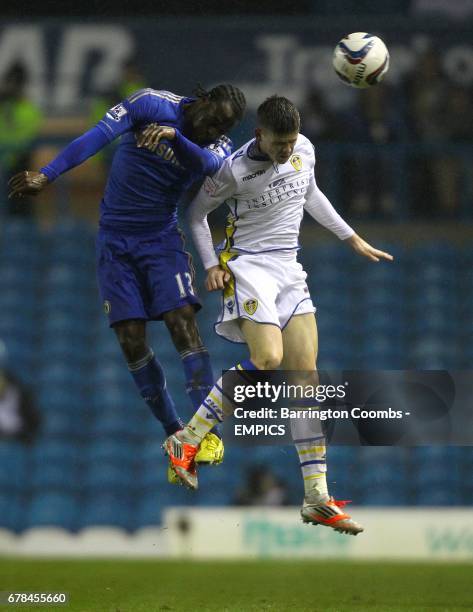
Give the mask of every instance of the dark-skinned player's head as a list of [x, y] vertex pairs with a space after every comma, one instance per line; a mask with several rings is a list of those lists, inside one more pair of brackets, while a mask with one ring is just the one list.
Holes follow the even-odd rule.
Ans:
[[243, 118], [246, 106], [245, 96], [241, 90], [230, 84], [220, 84], [208, 91], [200, 87], [195, 91], [197, 100], [189, 105], [185, 112], [185, 135], [198, 144], [207, 144], [215, 140], [219, 136], [228, 132], [238, 122]]
[[255, 135], [260, 151], [265, 154], [274, 162], [281, 164], [286, 163], [292, 154], [299, 134], [300, 126], [300, 116], [296, 107], [291, 101], [284, 97], [273, 95], [264, 101], [257, 110], [257, 126], [255, 130]]

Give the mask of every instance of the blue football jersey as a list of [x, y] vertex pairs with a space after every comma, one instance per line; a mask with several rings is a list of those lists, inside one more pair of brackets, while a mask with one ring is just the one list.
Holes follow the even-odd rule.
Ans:
[[[114, 155], [104, 196], [101, 203], [100, 227], [107, 230], [128, 231], [163, 231], [177, 228], [177, 205], [184, 192], [194, 183], [204, 177], [185, 169], [176, 159], [172, 146], [172, 142], [164, 140], [160, 142], [155, 153], [143, 148], [138, 148], [136, 144], [136, 133], [151, 123], [173, 127], [182, 131], [184, 119], [183, 115], [184, 105], [195, 99], [179, 96], [167, 91], [144, 89], [136, 92], [119, 104], [110, 109], [98, 125], [110, 141], [121, 136], [120, 142]], [[215, 154], [215, 171], [219, 168], [225, 156], [231, 152], [226, 146], [219, 147], [217, 142], [207, 148]]]

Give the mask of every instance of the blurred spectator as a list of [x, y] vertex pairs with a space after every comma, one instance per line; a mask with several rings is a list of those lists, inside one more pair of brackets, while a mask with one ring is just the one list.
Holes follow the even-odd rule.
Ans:
[[[442, 212], [453, 215], [459, 212], [462, 202], [462, 190], [466, 187], [465, 178], [469, 175], [471, 181], [471, 155], [466, 163], [460, 153], [452, 155], [441, 154], [433, 163], [433, 170], [438, 208]], [[461, 145], [473, 143], [473, 122], [470, 117], [473, 100], [472, 93], [458, 86], [449, 89], [449, 93], [445, 100], [442, 119], [445, 137], [449, 143]]]
[[[89, 123], [91, 126], [97, 124], [104, 116], [110, 108], [116, 105], [136, 91], [146, 87], [145, 79], [138, 66], [134, 60], [129, 60], [123, 65], [120, 77], [114, 87], [107, 91], [100, 92], [92, 100], [89, 117]], [[107, 147], [92, 157], [89, 161], [89, 165], [99, 166], [104, 163], [108, 164], [112, 159], [116, 144], [115, 142], [112, 147]]]
[[32, 443], [38, 431], [40, 421], [39, 416], [29, 393], [6, 369], [6, 350], [2, 341], [0, 341], [0, 440], [16, 440], [25, 443]]
[[246, 474], [246, 481], [242, 488], [237, 493], [233, 503], [237, 505], [280, 506], [288, 504], [288, 493], [286, 485], [274, 474], [265, 466], [260, 465], [249, 467]]
[[457, 114], [465, 111], [465, 105], [470, 104], [466, 92], [454, 87], [442, 70], [438, 53], [432, 48], [428, 48], [417, 60], [414, 71], [406, 83], [406, 95], [408, 102], [408, 124], [410, 133], [421, 143], [429, 146], [422, 150], [422, 154], [410, 158], [409, 163], [411, 179], [413, 212], [420, 214], [446, 213], [450, 215], [458, 212], [460, 201], [460, 186], [463, 169], [463, 163], [460, 157], [447, 151], [445, 145], [451, 141], [465, 141], [471, 137], [472, 130], [468, 128], [469, 111], [462, 115]]
[[451, 85], [442, 71], [439, 56], [433, 48], [428, 48], [416, 59], [414, 70], [406, 82], [406, 95], [408, 102], [407, 115], [409, 133], [417, 139], [424, 141], [436, 141], [445, 137], [443, 121], [443, 110]]
[[460, 87], [454, 87], [450, 89], [446, 105], [446, 112], [444, 117], [445, 129], [449, 140], [456, 143], [465, 144], [473, 142], [473, 121], [470, 117], [473, 104], [473, 97], [472, 92]]
[[[302, 123], [301, 131], [304, 135], [311, 140], [315, 148], [316, 160], [316, 179], [320, 187], [324, 190], [330, 192], [330, 180], [333, 169], [331, 162], [331, 158], [326, 151], [319, 155], [319, 150], [318, 146], [325, 143], [331, 143], [339, 141], [343, 138], [343, 127], [337, 114], [326, 102], [325, 98], [318, 88], [312, 87], [308, 92], [307, 96], [300, 108]], [[340, 207], [340, 201], [336, 203]], [[305, 221], [310, 223], [311, 219]]]
[[146, 83], [145, 78], [135, 60], [131, 59], [123, 65], [121, 75], [114, 87], [108, 91], [102, 91], [95, 97], [92, 103], [90, 115], [90, 121], [91, 125], [97, 123], [111, 107], [117, 104], [129, 96], [134, 92], [138, 90], [146, 87]]
[[322, 141], [332, 141], [337, 140], [342, 136], [340, 122], [337, 117], [327, 106], [319, 90], [311, 87], [304, 102], [301, 107], [302, 127], [303, 134], [312, 141], [314, 145]]
[[[19, 64], [15, 64], [8, 71], [0, 84], [0, 171], [5, 183], [5, 179], [31, 165], [29, 160], [32, 150], [31, 144], [38, 136], [43, 118], [40, 109], [25, 94], [27, 79], [25, 68]], [[26, 215], [31, 213], [31, 201], [27, 198], [9, 201], [8, 211], [13, 214], [19, 214]]]
[[[359, 215], [393, 215], [396, 207], [394, 178], [392, 168], [392, 152], [381, 147], [369, 147], [365, 148], [358, 146], [355, 153], [350, 151], [345, 159], [343, 188], [345, 191], [344, 198], [349, 204], [350, 212]], [[393, 91], [386, 83], [358, 93], [358, 108], [342, 118], [344, 137], [351, 143], [373, 145], [385, 145], [401, 141], [404, 136], [402, 108]]]

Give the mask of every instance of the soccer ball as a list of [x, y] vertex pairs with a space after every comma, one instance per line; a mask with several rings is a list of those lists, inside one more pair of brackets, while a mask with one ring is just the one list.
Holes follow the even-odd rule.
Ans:
[[375, 85], [381, 81], [389, 68], [389, 53], [385, 44], [379, 37], [363, 32], [356, 32], [346, 36], [339, 42], [335, 48], [332, 61], [335, 71], [343, 82], [357, 88], [366, 88]]

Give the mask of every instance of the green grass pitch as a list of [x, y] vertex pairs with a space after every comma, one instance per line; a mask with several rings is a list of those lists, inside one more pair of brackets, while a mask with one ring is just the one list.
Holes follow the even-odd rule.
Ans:
[[0, 559], [0, 590], [54, 592], [67, 591], [70, 595], [69, 605], [55, 607], [41, 606], [0, 606], [0, 610], [64, 610], [68, 612], [115, 612], [230, 611], [241, 612], [286, 611], [296, 612], [401, 611], [416, 612], [473, 610], [473, 564], [349, 562], [293, 561], [198, 562], [112, 560], [85, 560], [75, 561]]

